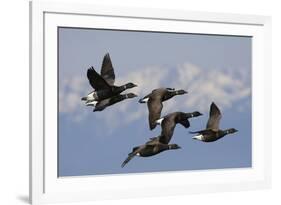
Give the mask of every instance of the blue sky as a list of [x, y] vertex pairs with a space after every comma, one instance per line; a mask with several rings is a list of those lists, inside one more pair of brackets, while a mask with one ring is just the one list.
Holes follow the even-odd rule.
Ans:
[[[251, 134], [251, 37], [185, 34], [118, 31], [87, 29], [59, 28], [59, 159], [59, 176], [71, 176], [166, 171], [231, 168], [251, 167], [251, 145], [252, 141]], [[137, 103], [138, 99], [158, 87], [173, 87], [188, 90], [188, 95], [178, 96], [164, 103], [162, 115], [177, 111], [190, 112], [198, 110], [205, 115], [191, 120], [191, 127], [186, 129], [179, 125], [176, 128], [171, 143], [178, 143], [183, 149], [167, 151], [155, 156], [147, 158], [134, 157], [123, 169], [121, 165], [133, 147], [144, 143], [151, 137], [157, 136], [161, 131], [159, 126], [154, 131], [149, 130], [147, 117], [148, 113], [146, 105]], [[139, 98], [130, 99], [114, 105], [101, 112], [92, 113], [92, 108], [85, 106], [80, 98], [92, 91], [86, 76], [87, 69], [93, 65], [99, 72], [103, 57], [109, 51], [116, 76], [116, 86], [130, 81], [136, 83], [139, 87], [129, 90], [139, 95]], [[221, 129], [235, 127], [239, 132], [212, 143], [204, 143], [191, 139], [192, 135], [187, 132], [200, 129], [205, 127], [208, 118], [209, 106], [213, 100], [219, 106], [223, 114], [221, 122]]]

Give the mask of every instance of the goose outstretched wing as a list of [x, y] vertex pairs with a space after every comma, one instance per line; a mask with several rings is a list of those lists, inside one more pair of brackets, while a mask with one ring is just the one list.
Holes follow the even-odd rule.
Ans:
[[93, 67], [92, 67], [88, 69], [87, 74], [88, 79], [91, 86], [96, 90], [102, 90], [111, 89], [110, 85], [107, 83], [101, 75], [97, 73]]
[[149, 98], [147, 105], [148, 106], [149, 116], [149, 126], [151, 130], [155, 128], [157, 124], [156, 125], [156, 120], [158, 120], [160, 118], [163, 105], [160, 98]]
[[161, 137], [159, 139], [160, 142], [166, 144], [168, 144], [170, 141], [173, 135], [176, 124], [176, 123], [173, 116], [165, 116], [161, 124], [162, 131], [161, 132]]
[[209, 117], [206, 127], [207, 129], [218, 130], [219, 130], [219, 125], [221, 117], [221, 113], [219, 109], [215, 103], [213, 101], [210, 107], [210, 110]]
[[104, 56], [101, 69], [101, 75], [106, 82], [110, 85], [113, 86], [115, 81], [115, 77], [114, 68], [113, 68], [109, 53], [108, 53]]

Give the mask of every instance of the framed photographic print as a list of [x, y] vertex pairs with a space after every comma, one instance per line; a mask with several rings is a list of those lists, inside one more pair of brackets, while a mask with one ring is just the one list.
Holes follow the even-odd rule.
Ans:
[[271, 95], [270, 78], [271, 72], [270, 37], [271, 17], [153, 9], [109, 7], [86, 4], [38, 2], [30, 2], [30, 9], [30, 111], [30, 199], [32, 204], [140, 197], [226, 191], [244, 190], [269, 187], [271, 176]]

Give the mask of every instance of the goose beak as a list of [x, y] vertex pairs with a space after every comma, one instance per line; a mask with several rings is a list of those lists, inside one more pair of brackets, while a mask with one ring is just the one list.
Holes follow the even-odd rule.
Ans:
[[87, 97], [82, 97], [81, 99], [82, 101], [86, 101], [87, 99]]

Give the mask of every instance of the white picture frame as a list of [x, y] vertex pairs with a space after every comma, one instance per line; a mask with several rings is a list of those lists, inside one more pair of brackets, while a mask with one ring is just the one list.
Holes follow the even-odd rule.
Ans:
[[[271, 184], [271, 49], [271, 18], [263, 16], [194, 12], [179, 10], [171, 10], [131, 8], [101, 6], [89, 4], [71, 3], [60, 3], [35, 1], [30, 3], [30, 128], [30, 203], [35, 204], [40, 204], [52, 202], [67, 202], [135, 197], [160, 196], [195, 193], [244, 190], [263, 188], [268, 188]], [[57, 30], [58, 26], [119, 29], [132, 30], [160, 31], [232, 35], [253, 36], [252, 56], [253, 60], [252, 69], [252, 99], [253, 141], [252, 148], [253, 164], [252, 168], [217, 170], [168, 172], [137, 174], [57, 178], [57, 126], [56, 122], [57, 112]], [[145, 183], [151, 180], [155, 183]]]

